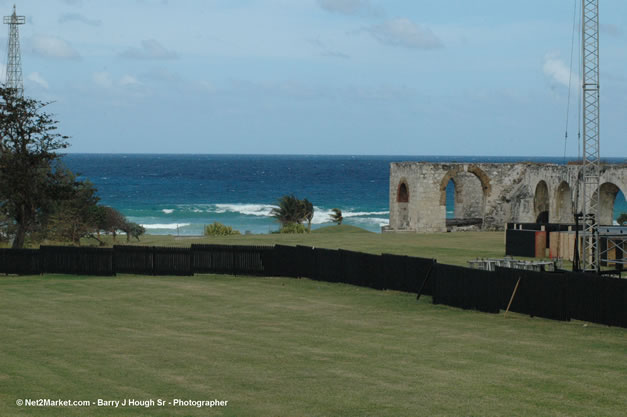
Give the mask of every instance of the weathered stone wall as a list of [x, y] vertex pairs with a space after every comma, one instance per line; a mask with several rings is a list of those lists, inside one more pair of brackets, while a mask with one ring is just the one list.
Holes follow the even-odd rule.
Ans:
[[[400, 162], [390, 164], [390, 222], [389, 231], [406, 232], [446, 232], [446, 188], [451, 179], [455, 185], [455, 217], [460, 219], [475, 218], [483, 219], [482, 229], [487, 230], [501, 230], [507, 222], [531, 223], [548, 214], [548, 220], [553, 223], [572, 223], [575, 199], [582, 208], [583, 191], [577, 189], [577, 180], [581, 167], [577, 165], [567, 165], [524, 163], [488, 163], [482, 164]], [[602, 167], [601, 185], [601, 224], [611, 224], [614, 200], [619, 189], [627, 196], [627, 165], [606, 165]], [[400, 184], [405, 184], [408, 192], [408, 202], [398, 202]]]

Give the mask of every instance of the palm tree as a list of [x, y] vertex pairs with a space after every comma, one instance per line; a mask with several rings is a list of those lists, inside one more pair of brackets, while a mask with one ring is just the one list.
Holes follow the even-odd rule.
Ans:
[[304, 217], [304, 212], [302, 202], [292, 194], [290, 195], [285, 195], [278, 200], [278, 207], [272, 209], [271, 214], [274, 217], [283, 225], [290, 223], [301, 223]]
[[311, 225], [314, 214], [314, 208], [312, 203], [305, 198], [301, 201], [303, 213], [303, 219], [307, 220], [308, 224], [308, 231], [311, 231]]
[[343, 220], [342, 212], [341, 210], [337, 208], [333, 208], [332, 210], [333, 214], [331, 216], [332, 221], [336, 223], [338, 224], [336, 225], [341, 225]]

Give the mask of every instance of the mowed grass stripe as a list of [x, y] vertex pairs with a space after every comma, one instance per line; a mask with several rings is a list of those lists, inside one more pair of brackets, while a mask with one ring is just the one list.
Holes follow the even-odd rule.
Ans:
[[[507, 317], [432, 305], [428, 296], [416, 302], [415, 295], [318, 282], [302, 279], [235, 277], [209, 275], [190, 277], [146, 277], [126, 275], [110, 278], [56, 276], [0, 278], [0, 415], [69, 416], [331, 416], [478, 415], [622, 416], [627, 408], [626, 378], [627, 330], [579, 322], [564, 323], [513, 314]], [[148, 398], [229, 399], [228, 408], [216, 409], [173, 408], [127, 409], [18, 408], [14, 403], [17, 398], [109, 399]]]

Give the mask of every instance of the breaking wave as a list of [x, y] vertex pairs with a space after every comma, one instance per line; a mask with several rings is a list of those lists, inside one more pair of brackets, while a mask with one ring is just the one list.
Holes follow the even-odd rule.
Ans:
[[146, 229], [150, 229], [171, 230], [175, 230], [178, 228], [186, 227], [192, 225], [189, 223], [173, 223], [169, 224], [140, 224]]

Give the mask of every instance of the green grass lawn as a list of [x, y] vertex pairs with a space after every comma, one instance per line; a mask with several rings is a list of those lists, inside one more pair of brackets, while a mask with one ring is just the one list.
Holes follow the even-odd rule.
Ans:
[[[336, 249], [340, 248], [376, 254], [386, 253], [435, 258], [442, 263], [467, 266], [467, 261], [479, 257], [503, 257], [505, 252], [504, 243], [504, 232], [469, 232], [422, 234], [411, 233], [401, 234], [388, 234], [372, 233], [356, 227], [343, 225], [323, 228], [308, 234], [274, 234], [238, 235], [223, 237], [190, 237], [165, 235], [142, 235], [141, 242], [131, 241], [130, 244], [157, 246], [177, 246], [188, 247], [192, 244], [272, 245], [276, 244], [291, 245], [303, 245]], [[124, 236], [117, 238], [117, 244], [127, 244]], [[105, 238], [108, 244], [112, 244], [110, 236]], [[92, 240], [83, 242], [87, 244], [95, 244]]]
[[[111, 278], [57, 276], [0, 278], [0, 416], [478, 416], [624, 416], [627, 409], [627, 330], [577, 322], [564, 323], [512, 314], [507, 317], [432, 305], [428, 296], [417, 302], [414, 295], [317, 282], [304, 279], [232, 277], [205, 275], [190, 277], [142, 277], [125, 275]], [[229, 400], [227, 408], [49, 408], [16, 407], [17, 398], [87, 400], [158, 399]], [[391, 247], [404, 248], [403, 242], [428, 252], [427, 241], [396, 239]], [[375, 249], [374, 240], [363, 245]]]

